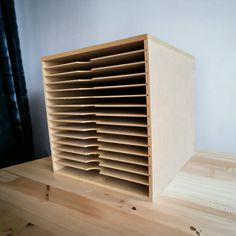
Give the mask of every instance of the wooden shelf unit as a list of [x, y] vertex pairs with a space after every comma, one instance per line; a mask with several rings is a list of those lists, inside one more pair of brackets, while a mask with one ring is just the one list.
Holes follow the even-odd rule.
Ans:
[[45, 95], [52, 159], [54, 172], [67, 175], [85, 181], [151, 200], [155, 200], [164, 187], [170, 182], [182, 166], [190, 159], [194, 152], [193, 144], [194, 140], [194, 61], [192, 56], [149, 35], [141, 35], [126, 39], [50, 56], [42, 57], [42, 65]]

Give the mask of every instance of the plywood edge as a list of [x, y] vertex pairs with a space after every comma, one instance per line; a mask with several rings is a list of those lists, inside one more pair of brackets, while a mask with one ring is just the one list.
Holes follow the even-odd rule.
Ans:
[[147, 39], [147, 34], [142, 34], [140, 35], [139, 35], [127, 38], [105, 43], [99, 44], [92, 46], [87, 47], [76, 50], [69, 51], [52, 55], [42, 57], [41, 60], [46, 62], [53, 59], [57, 59], [62, 58], [68, 56], [72, 56], [74, 55], [92, 51], [96, 50], [103, 49], [111, 47], [129, 43], [140, 41]]
[[158, 38], [148, 34], [147, 36], [146, 34], [147, 39], [156, 42], [154, 43], [158, 43], [158, 44], [173, 50], [182, 54], [192, 59], [194, 59], [194, 56], [189, 53], [174, 46], [159, 39]]
[[52, 162], [52, 166], [54, 173], [59, 168], [54, 161], [54, 155], [53, 151], [51, 147], [53, 146], [53, 137], [49, 134], [51, 134], [51, 131], [49, 127], [51, 123], [49, 116], [50, 112], [50, 108], [48, 106], [48, 94], [44, 91], [46, 91], [46, 83], [45, 72], [43, 68], [44, 67], [44, 63], [43, 61], [41, 62], [42, 66], [41, 68], [43, 81], [44, 95], [44, 99], [46, 112], [47, 128], [48, 132], [50, 149], [51, 153]]
[[148, 152], [148, 164], [149, 182], [149, 198], [152, 202], [154, 198], [153, 193], [153, 181], [152, 158], [153, 158], [152, 153], [152, 141], [151, 122], [151, 111], [150, 92], [151, 94], [150, 87], [150, 72], [149, 68], [150, 66], [149, 62], [148, 43], [148, 39], [144, 40], [144, 45], [145, 53], [144, 51], [145, 57], [145, 62], [146, 80], [146, 95], [147, 113], [147, 134]]

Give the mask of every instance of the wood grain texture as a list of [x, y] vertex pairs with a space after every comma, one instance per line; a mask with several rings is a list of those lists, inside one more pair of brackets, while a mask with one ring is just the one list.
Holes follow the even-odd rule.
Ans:
[[[53, 175], [51, 161], [47, 158], [7, 168], [0, 171], [0, 209], [19, 217], [27, 222], [31, 222], [44, 230], [56, 235], [150, 235], [183, 236], [187, 235], [204, 236], [232, 236], [236, 235], [236, 177], [235, 173], [236, 167], [236, 157], [223, 154], [205, 153], [196, 153], [194, 157], [182, 170], [161, 194], [156, 203], [145, 201], [103, 188], [99, 188], [94, 185], [74, 180], [60, 175]], [[0, 222], [4, 221], [4, 215], [0, 214]], [[15, 228], [13, 221], [9, 227]]]

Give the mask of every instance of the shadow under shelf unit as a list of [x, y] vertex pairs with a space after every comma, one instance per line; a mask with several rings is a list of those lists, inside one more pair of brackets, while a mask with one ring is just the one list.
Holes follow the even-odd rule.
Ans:
[[42, 65], [47, 115], [53, 166], [54, 172], [70, 176], [77, 179], [106, 187], [125, 193], [154, 201], [167, 184], [171, 181], [182, 166], [190, 159], [194, 152], [194, 99], [194, 61], [192, 56], [149, 35], [140, 35], [134, 37], [41, 58]]

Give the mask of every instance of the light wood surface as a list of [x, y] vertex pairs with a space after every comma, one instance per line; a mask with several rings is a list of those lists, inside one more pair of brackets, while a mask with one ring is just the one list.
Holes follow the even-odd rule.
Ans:
[[173, 178], [179, 170], [193, 155], [195, 150], [194, 145], [195, 130], [194, 117], [195, 110], [194, 105], [195, 90], [194, 89], [194, 62], [193, 58], [189, 57], [161, 44], [151, 40], [147, 42], [149, 68], [149, 80], [150, 124], [152, 144], [151, 149], [152, 156], [151, 171], [153, 190], [152, 197], [154, 200]]
[[[155, 201], [158, 195], [186, 162], [193, 155], [193, 134], [194, 124], [190, 118], [194, 113], [194, 107], [191, 99], [194, 93], [193, 82], [193, 57], [148, 35], [139, 36], [92, 47], [43, 58], [42, 65], [50, 140], [54, 170], [78, 178], [88, 177], [92, 181], [106, 184], [112, 182], [115, 188], [125, 188], [127, 193], [127, 186], [131, 195], [136, 192], [137, 182], [150, 200]], [[79, 158], [83, 155], [91, 160], [91, 155], [97, 155], [98, 162], [81, 162], [60, 156], [58, 152], [68, 157], [78, 154]], [[132, 192], [130, 181], [136, 183]], [[99, 154], [106, 151], [105, 159]], [[146, 164], [140, 167], [139, 163]], [[146, 176], [143, 182], [144, 172]]]
[[[0, 172], [0, 218], [0, 235], [7, 235], [16, 232], [21, 233], [15, 235], [83, 235], [90, 236], [119, 235], [178, 236], [236, 236], [236, 178], [235, 174], [236, 162], [236, 156], [210, 153], [196, 153], [193, 159], [189, 162], [184, 167], [158, 198], [158, 202], [152, 203], [114, 191], [81, 181], [74, 180], [65, 176], [53, 174], [51, 160], [47, 158], [3, 169]], [[32, 227], [26, 225], [30, 222]]]

